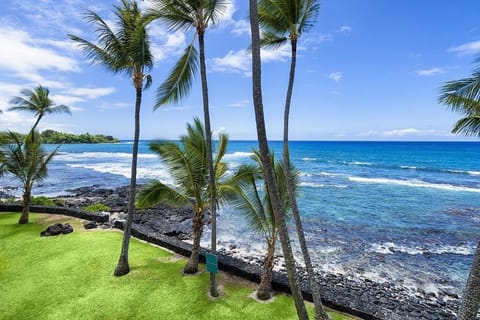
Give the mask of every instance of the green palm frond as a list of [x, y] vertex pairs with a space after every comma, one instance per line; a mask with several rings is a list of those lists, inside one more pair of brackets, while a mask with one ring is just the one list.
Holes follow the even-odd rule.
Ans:
[[31, 188], [35, 182], [40, 182], [46, 178], [48, 173], [47, 167], [49, 163], [57, 153], [58, 147], [49, 153], [44, 150], [41, 144], [38, 132], [34, 131], [31, 134], [24, 136], [19, 135], [10, 131], [6, 133], [6, 138], [7, 143], [0, 146], [0, 176], [8, 172], [20, 180], [23, 186]]
[[263, 31], [261, 37], [260, 41], [260, 45], [263, 47], [274, 49], [278, 49], [288, 41], [288, 37], [280, 37], [276, 34], [267, 31]]
[[[195, 118], [193, 123], [187, 125], [187, 134], [180, 137], [180, 143], [177, 143], [168, 141], [151, 143], [150, 148], [153, 152], [159, 155], [161, 159], [168, 169], [174, 181], [174, 186], [169, 187], [158, 181], [150, 184], [153, 188], [147, 187], [148, 192], [139, 196], [144, 200], [139, 200], [142, 207], [151, 205], [165, 200], [161, 195], [173, 191], [178, 194], [174, 198], [172, 192], [170, 201], [174, 201], [191, 198], [195, 199], [197, 206], [201, 208], [208, 207], [210, 199], [208, 175], [207, 157], [204, 127], [198, 118]], [[218, 173], [216, 184], [224, 186], [225, 193], [233, 187], [228, 185], [227, 180], [223, 178], [228, 169], [227, 164], [221, 161], [221, 157], [225, 152], [223, 149], [218, 151], [216, 160]], [[222, 149], [226, 148], [228, 141], [226, 135], [221, 135], [219, 144]], [[148, 199], [143, 199], [148, 195]], [[169, 192], [167, 187], [171, 189]], [[157, 190], [156, 194], [153, 190]]]
[[189, 203], [189, 199], [174, 189], [166, 185], [159, 181], [153, 181], [147, 185], [148, 186], [143, 187], [139, 194], [137, 201], [137, 206], [140, 208], [147, 208], [155, 205], [160, 202], [164, 202], [174, 206], [185, 205]]
[[452, 133], [459, 134], [463, 134], [469, 136], [475, 136], [480, 137], [480, 114], [473, 114], [471, 115], [463, 118], [457, 121], [454, 126], [452, 130]]
[[184, 53], [180, 58], [170, 73], [168, 77], [157, 90], [155, 110], [164, 104], [172, 102], [176, 103], [178, 102], [187, 95], [192, 86], [194, 79], [198, 72], [198, 53], [193, 42], [185, 49]]
[[153, 20], [158, 19], [165, 23], [170, 30], [174, 31], [186, 31], [194, 25], [195, 25], [194, 7], [192, 6], [191, 1], [177, 0], [151, 0], [152, 7], [147, 11], [146, 15], [148, 19]]
[[[318, 16], [319, 8], [319, 0], [260, 0], [258, 4], [258, 12], [259, 22], [262, 29], [262, 37], [261, 44], [264, 45], [278, 44], [280, 39], [286, 38], [295, 39], [299, 38], [302, 34], [311, 30], [315, 23]], [[275, 38], [271, 36], [276, 34]], [[273, 41], [276, 37], [277, 41]]]
[[70, 39], [76, 42], [85, 53], [92, 64], [98, 64], [110, 71], [114, 73], [120, 73], [130, 77], [139, 74], [143, 80], [145, 69], [151, 70], [153, 66], [153, 57], [150, 47], [151, 47], [146, 27], [150, 21], [143, 17], [135, 1], [130, 1], [122, 0], [121, 6], [114, 6], [115, 21], [116, 27], [115, 31], [110, 28], [103, 18], [93, 11], [88, 11], [85, 16], [85, 20], [96, 28], [95, 32], [97, 36], [97, 44], [74, 35], [69, 35]]

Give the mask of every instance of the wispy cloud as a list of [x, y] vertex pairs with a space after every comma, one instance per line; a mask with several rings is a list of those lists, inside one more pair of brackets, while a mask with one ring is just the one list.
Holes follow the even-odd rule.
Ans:
[[352, 31], [352, 27], [351, 27], [347, 25], [344, 25], [340, 27], [338, 31], [341, 33], [346, 34], [350, 34]]
[[416, 70], [415, 73], [419, 76], [432, 76], [442, 74], [446, 72], [445, 68], [435, 67], [433, 67], [429, 69], [424, 69]]
[[406, 128], [404, 129], [397, 129], [382, 131], [378, 131], [372, 130], [367, 132], [361, 133], [357, 136], [364, 137], [387, 138], [406, 138], [413, 137], [411, 138], [420, 137], [437, 137], [446, 136], [450, 133], [438, 130], [428, 129]]
[[250, 101], [250, 100], [245, 99], [232, 103], [228, 104], [227, 107], [232, 107], [241, 108], [249, 106], [251, 104]]
[[458, 55], [474, 55], [480, 53], [480, 40], [478, 41], [474, 41], [470, 42], [448, 49], [449, 52], [452, 52], [457, 54]]
[[[242, 73], [246, 76], [250, 76], [251, 72], [251, 53], [246, 49], [238, 51], [229, 51], [224, 57], [214, 58], [210, 60], [211, 69], [212, 71], [229, 73]], [[268, 49], [262, 49], [261, 52], [262, 62], [266, 63], [280, 61], [285, 61], [290, 58], [291, 54], [288, 45], [285, 45], [276, 50]]]
[[75, 60], [53, 49], [42, 46], [42, 40], [34, 38], [24, 31], [19, 29], [15, 29], [8, 27], [0, 27], [0, 43], [9, 44], [1, 48], [0, 53], [0, 71], [7, 72], [28, 81], [39, 82], [45, 78], [41, 75], [41, 71], [51, 71], [74, 72], [78, 72], [80, 68]]
[[330, 73], [328, 77], [338, 83], [341, 79], [343, 75], [342, 74], [341, 72], [332, 72], [334, 73]]

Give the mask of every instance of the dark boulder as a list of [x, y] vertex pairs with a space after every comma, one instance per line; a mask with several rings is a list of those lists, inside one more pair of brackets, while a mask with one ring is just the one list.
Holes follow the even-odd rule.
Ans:
[[45, 230], [40, 233], [41, 238], [42, 237], [47, 236], [52, 236], [62, 234], [67, 234], [73, 232], [73, 227], [68, 223], [63, 224], [59, 223], [50, 226]]
[[93, 229], [97, 228], [97, 223], [94, 221], [89, 221], [85, 223], [84, 226], [85, 229]]

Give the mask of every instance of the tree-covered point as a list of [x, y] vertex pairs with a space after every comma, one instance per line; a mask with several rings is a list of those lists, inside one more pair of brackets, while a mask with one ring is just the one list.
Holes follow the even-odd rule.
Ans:
[[96, 134], [94, 135], [87, 133], [77, 135], [75, 134], [64, 133], [52, 130], [46, 130], [41, 133], [41, 138], [43, 143], [52, 144], [67, 143], [115, 143], [120, 141], [112, 136], [106, 135]]

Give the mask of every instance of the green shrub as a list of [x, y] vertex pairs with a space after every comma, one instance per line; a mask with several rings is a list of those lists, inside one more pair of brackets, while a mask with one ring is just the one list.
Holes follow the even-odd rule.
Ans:
[[32, 197], [30, 204], [32, 205], [49, 206], [56, 206], [56, 203], [51, 199], [44, 196], [39, 196], [37, 197]]
[[81, 208], [84, 210], [90, 212], [111, 211], [110, 210], [112, 209], [109, 206], [102, 203], [98, 203], [90, 205]]

